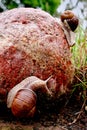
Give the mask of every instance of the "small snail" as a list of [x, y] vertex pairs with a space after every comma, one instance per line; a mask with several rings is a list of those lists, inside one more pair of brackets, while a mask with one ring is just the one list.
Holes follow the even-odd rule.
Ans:
[[41, 89], [39, 88], [44, 89], [45, 89], [46, 92], [51, 95], [51, 93], [47, 87], [47, 83], [51, 77], [51, 76], [46, 80], [45, 81], [38, 78], [34, 76], [31, 76], [25, 79], [20, 83], [16, 85], [16, 86], [12, 88], [8, 94], [7, 101], [7, 106], [9, 109], [10, 107], [13, 114], [14, 115], [17, 117], [33, 117], [36, 109], [36, 103], [37, 97], [35, 92], [37, 91], [35, 90]]
[[61, 13], [61, 21], [64, 22], [66, 20], [69, 26], [72, 31], [76, 31], [75, 30], [77, 27], [79, 23], [79, 21], [77, 17], [78, 16], [75, 16], [73, 12], [69, 10], [65, 11], [62, 15]]
[[79, 20], [77, 16], [75, 16], [75, 15], [72, 11], [68, 10], [65, 11], [61, 14], [60, 19], [61, 19], [60, 24], [62, 27], [66, 36], [69, 46], [73, 46], [75, 43], [75, 33], [74, 32], [77, 27], [79, 23]]

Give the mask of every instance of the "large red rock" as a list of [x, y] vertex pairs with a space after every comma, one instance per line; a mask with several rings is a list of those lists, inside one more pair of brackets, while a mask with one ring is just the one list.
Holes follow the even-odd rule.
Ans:
[[39, 9], [25, 8], [17, 8], [19, 9], [14, 9], [4, 12], [0, 14], [0, 99], [4, 98], [5, 99], [9, 90], [21, 81], [27, 77], [33, 75], [45, 80], [46, 79], [50, 76], [52, 75], [52, 79], [51, 77], [49, 84], [48, 82], [48, 87], [54, 92], [54, 96], [56, 93], [58, 96], [64, 92], [66, 92], [68, 88], [69, 83], [71, 83], [73, 76], [74, 72], [74, 68], [72, 63], [71, 60], [71, 55], [70, 48], [63, 30], [59, 23], [49, 14]]

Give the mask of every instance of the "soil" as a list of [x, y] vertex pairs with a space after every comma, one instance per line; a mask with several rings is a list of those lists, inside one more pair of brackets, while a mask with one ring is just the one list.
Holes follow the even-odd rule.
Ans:
[[51, 100], [46, 101], [46, 99], [43, 104], [43, 106], [41, 100], [43, 101], [43, 98], [38, 101], [37, 106], [37, 110], [35, 115], [34, 118], [30, 119], [19, 119], [15, 117], [11, 114], [11, 111], [7, 109], [5, 104], [0, 104], [0, 130], [87, 130], [87, 111], [83, 110], [81, 114], [79, 119], [78, 119], [76, 123], [69, 125], [69, 123], [73, 121], [73, 120], [77, 118], [78, 112], [80, 112], [81, 108], [83, 104], [83, 102], [80, 98], [79, 100], [79, 95], [78, 97], [74, 95], [70, 98], [66, 96], [65, 96], [58, 100], [54, 101], [49, 101]]

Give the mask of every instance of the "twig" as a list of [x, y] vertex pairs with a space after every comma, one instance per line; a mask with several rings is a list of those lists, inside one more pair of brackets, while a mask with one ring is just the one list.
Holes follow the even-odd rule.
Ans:
[[83, 104], [79, 113], [77, 117], [75, 118], [77, 119], [72, 120], [74, 121], [68, 124], [69, 125], [71, 125], [77, 122], [77, 121], [80, 117], [83, 111], [83, 109], [85, 105], [87, 99], [85, 97]]
[[77, 78], [86, 88], [87, 86], [79, 77], [75, 75], [76, 79]]

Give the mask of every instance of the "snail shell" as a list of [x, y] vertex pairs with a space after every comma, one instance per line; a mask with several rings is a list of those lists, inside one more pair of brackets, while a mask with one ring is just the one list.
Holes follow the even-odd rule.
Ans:
[[73, 12], [69, 10], [65, 11], [62, 15], [61, 13], [61, 21], [64, 22], [66, 20], [69, 26], [72, 31], [76, 31], [75, 30], [77, 27], [79, 23], [79, 21], [77, 17], [78, 16], [75, 16]]
[[30, 77], [32, 78], [29, 77], [25, 79], [21, 82], [12, 88], [9, 92], [7, 98], [7, 107], [10, 108], [11, 108], [11, 107], [13, 100], [14, 99], [17, 92], [22, 89], [33, 81], [37, 80], [36, 79], [36, 77], [34, 76]]
[[11, 110], [14, 116], [15, 115], [17, 117], [33, 117], [35, 113], [36, 109], [36, 101], [37, 97], [35, 93], [33, 93], [35, 92], [30, 89], [22, 89], [20, 90], [19, 90], [15, 96], [15, 98], [14, 98], [12, 103]]

